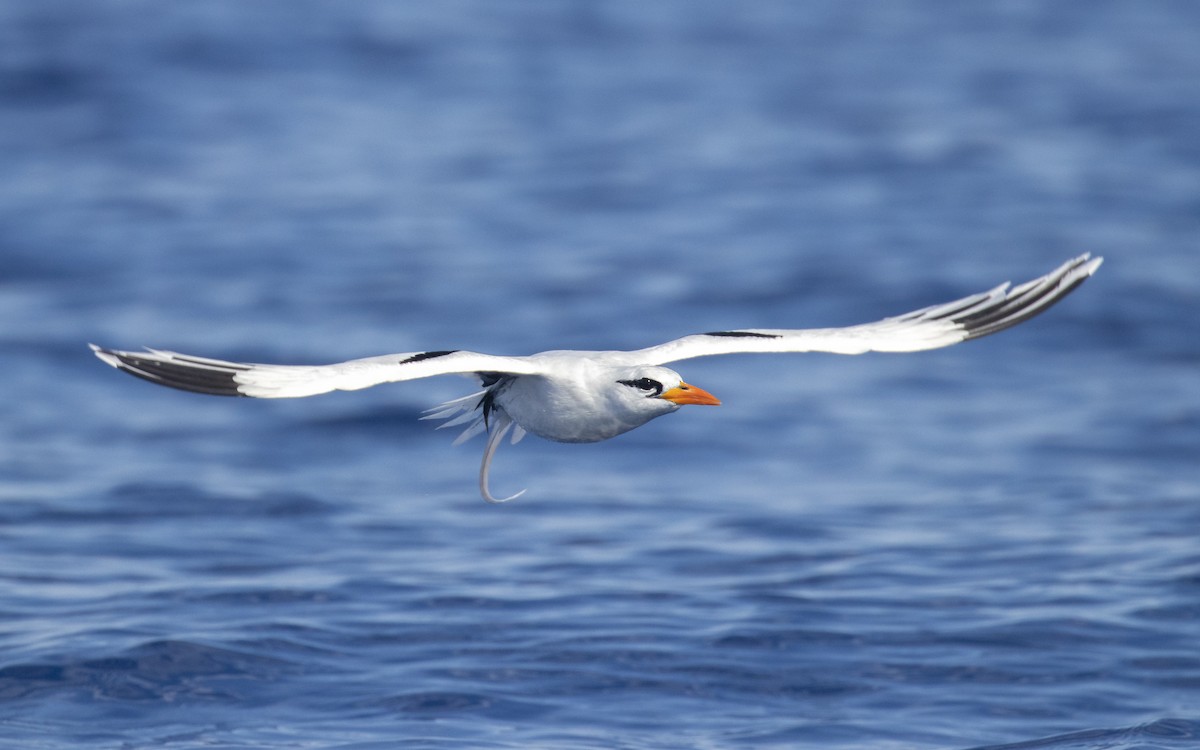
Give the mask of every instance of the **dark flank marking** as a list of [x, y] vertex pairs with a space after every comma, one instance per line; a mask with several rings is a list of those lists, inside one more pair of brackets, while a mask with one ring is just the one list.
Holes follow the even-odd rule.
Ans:
[[497, 388], [489, 388], [481, 398], [477, 408], [482, 410], [485, 427], [490, 428], [490, 417], [495, 407], [495, 397], [497, 392]]
[[703, 334], [708, 336], [727, 337], [762, 338], [780, 338], [780, 335], [771, 334], [767, 334], [748, 331], [721, 331], [719, 332], [710, 332]]
[[489, 388], [507, 376], [500, 373], [492, 372], [479, 372], [475, 374], [480, 378], [482, 387]]
[[399, 364], [405, 364], [417, 362], [448, 355], [454, 353], [459, 350], [446, 350], [444, 351], [431, 351], [416, 354], [406, 359], [400, 361]]
[[514, 378], [502, 374], [489, 372], [476, 373], [481, 379], [483, 386], [487, 389], [476, 405], [476, 409], [481, 410], [486, 428], [490, 429], [490, 418], [492, 414], [498, 407], [495, 403], [496, 396], [507, 387]]

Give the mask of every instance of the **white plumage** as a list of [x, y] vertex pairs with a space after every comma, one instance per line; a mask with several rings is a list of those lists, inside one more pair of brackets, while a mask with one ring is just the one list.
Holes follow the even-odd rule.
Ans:
[[695, 334], [636, 351], [548, 351], [527, 356], [499, 356], [466, 351], [434, 351], [391, 354], [320, 366], [294, 366], [238, 363], [151, 349], [141, 353], [91, 347], [97, 357], [112, 366], [161, 385], [207, 394], [264, 398], [306, 397], [336, 390], [350, 390], [447, 374], [463, 374], [475, 376], [484, 390], [431, 409], [424, 418], [449, 420], [442, 427], [468, 424], [456, 444], [484, 431], [490, 432], [480, 470], [480, 491], [487, 502], [506, 502], [525, 492], [498, 499], [488, 489], [489, 464], [501, 440], [512, 430], [514, 444], [528, 432], [559, 442], [594, 442], [611, 438], [688, 404], [719, 405], [711, 394], [687, 383], [664, 364], [698, 357], [740, 353], [826, 352], [851, 355], [867, 352], [910, 352], [943, 347], [1003, 330], [1043, 312], [1093, 274], [1103, 261], [1085, 254], [1034, 280], [1013, 288], [1006, 283], [989, 291], [872, 323], [839, 328], [809, 329], [745, 329]]

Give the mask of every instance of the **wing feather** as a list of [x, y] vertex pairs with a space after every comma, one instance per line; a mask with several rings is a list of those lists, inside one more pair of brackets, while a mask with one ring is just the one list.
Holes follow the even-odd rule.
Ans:
[[870, 323], [840, 328], [808, 329], [746, 329], [689, 335], [663, 344], [629, 353], [629, 360], [655, 365], [699, 357], [738, 353], [822, 352], [844, 354], [857, 354], [871, 351], [888, 352], [908, 352], [939, 348], [995, 333], [1018, 324], [1044, 311], [1062, 299], [1096, 271], [1104, 259], [1082, 254], [1045, 275], [1015, 287], [1006, 283], [985, 292]]
[[357, 390], [385, 383], [413, 380], [446, 374], [480, 374], [484, 373], [537, 374], [539, 369], [525, 358], [498, 356], [465, 351], [440, 351], [405, 353], [357, 359], [329, 365], [299, 366], [241, 363], [192, 356], [164, 350], [148, 349], [144, 352], [119, 351], [90, 345], [96, 356], [117, 369], [161, 385], [205, 394], [262, 398], [285, 398], [310, 396], [337, 390]]

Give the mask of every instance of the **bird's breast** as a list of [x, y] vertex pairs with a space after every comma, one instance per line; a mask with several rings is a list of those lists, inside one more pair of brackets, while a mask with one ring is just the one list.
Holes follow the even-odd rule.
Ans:
[[603, 392], [579, 382], [527, 376], [516, 378], [495, 396], [495, 402], [522, 428], [543, 438], [559, 442], [582, 443], [602, 441], [636, 428], [653, 417], [625, 413]]

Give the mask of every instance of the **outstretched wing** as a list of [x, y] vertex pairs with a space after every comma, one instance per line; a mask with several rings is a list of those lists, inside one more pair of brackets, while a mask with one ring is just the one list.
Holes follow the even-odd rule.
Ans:
[[322, 366], [294, 366], [240, 363], [191, 356], [168, 351], [148, 349], [144, 352], [117, 351], [90, 345], [97, 357], [120, 370], [158, 384], [189, 391], [214, 395], [265, 398], [305, 397], [337, 390], [357, 390], [380, 384], [418, 379], [446, 374], [538, 374], [538, 369], [524, 358], [489, 355], [465, 351], [435, 351], [395, 354], [353, 360]]
[[1018, 324], [1044, 311], [1063, 298], [1095, 272], [1104, 259], [1084, 254], [1068, 262], [1046, 275], [1012, 288], [1006, 283], [986, 292], [871, 323], [839, 328], [813, 329], [746, 329], [690, 335], [663, 344], [629, 353], [631, 360], [655, 365], [704, 356], [739, 353], [825, 352], [843, 354], [857, 354], [870, 351], [889, 352], [908, 352], [939, 348], [998, 332]]

